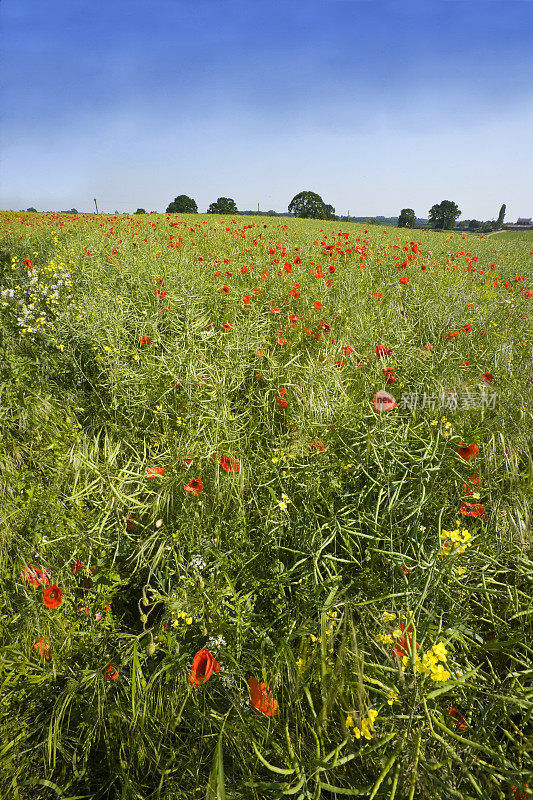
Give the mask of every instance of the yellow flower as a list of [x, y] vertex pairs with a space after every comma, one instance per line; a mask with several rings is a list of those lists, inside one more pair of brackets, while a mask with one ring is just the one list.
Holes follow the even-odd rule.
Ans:
[[388, 699], [387, 703], [391, 706], [392, 706], [394, 702], [398, 701], [399, 695], [396, 691], [393, 690], [389, 692]]
[[441, 642], [435, 645], [434, 645], [432, 649], [434, 654], [438, 659], [442, 661], [446, 661], [447, 655], [446, 647], [443, 642]]
[[[353, 718], [349, 713], [346, 718], [345, 724], [347, 728], [354, 727], [354, 722]], [[356, 737], [359, 738], [359, 736]]]
[[386, 623], [393, 621], [396, 619], [396, 614], [394, 613], [384, 611], [382, 616], [383, 622]]

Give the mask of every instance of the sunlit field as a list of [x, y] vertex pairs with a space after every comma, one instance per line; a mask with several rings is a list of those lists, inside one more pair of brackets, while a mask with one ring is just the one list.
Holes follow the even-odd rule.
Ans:
[[1, 472], [0, 797], [18, 800], [281, 800], [513, 798], [533, 797], [533, 556], [531, 539], [533, 380], [533, 240], [516, 233], [488, 237], [293, 219], [207, 215], [73, 216], [3, 213], [0, 268], [0, 466]]

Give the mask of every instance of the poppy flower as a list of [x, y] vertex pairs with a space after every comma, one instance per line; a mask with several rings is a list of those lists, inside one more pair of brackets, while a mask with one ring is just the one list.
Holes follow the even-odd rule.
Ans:
[[194, 495], [199, 496], [203, 490], [203, 484], [200, 478], [192, 478], [188, 483], [188, 484], [183, 487], [185, 491]]
[[58, 608], [62, 601], [62, 590], [56, 585], [51, 585], [45, 588], [43, 596], [43, 602], [48, 608], [53, 609]]
[[323, 305], [320, 301], [316, 301], [315, 300], [314, 305], [315, 310], [317, 310], [323, 307]]
[[457, 451], [458, 456], [463, 459], [467, 461], [472, 459], [477, 456], [479, 452], [479, 448], [477, 444], [473, 443], [469, 445], [460, 442]]
[[397, 404], [394, 397], [388, 393], [384, 391], [378, 391], [374, 396], [374, 407], [377, 412], [389, 411], [397, 407]]
[[472, 330], [472, 326], [469, 322], [462, 327], [462, 331], [465, 332], [471, 332]]
[[158, 475], [162, 476], [166, 469], [167, 468], [160, 467], [148, 467], [147, 472], [145, 477], [149, 480], [155, 479], [154, 478]]
[[250, 704], [260, 713], [265, 716], [273, 716], [278, 714], [278, 704], [273, 698], [272, 693], [266, 689], [264, 682], [258, 683], [254, 676], [250, 676], [248, 682], [250, 693]]
[[190, 683], [197, 689], [201, 685], [208, 681], [213, 672], [218, 673], [220, 670], [220, 666], [208, 649], [202, 649], [195, 654], [190, 675]]
[[224, 330], [231, 330], [233, 326], [231, 323], [224, 323], [222, 327], [223, 327]]
[[481, 377], [481, 381], [487, 383], [491, 383], [493, 379], [493, 375], [489, 372], [485, 372]]
[[230, 290], [230, 287], [226, 285], [225, 284], [222, 288], [222, 290], [225, 294], [229, 294]]
[[234, 472], [238, 473], [240, 470], [240, 465], [239, 461], [227, 456], [223, 456], [219, 461], [219, 464], [225, 472]]
[[143, 346], [149, 344], [151, 344], [153, 340], [150, 338], [143, 336], [141, 336], [139, 342], [140, 340], [140, 345]]
[[276, 396], [276, 401], [279, 407], [285, 409], [288, 405], [288, 401], [285, 397], [281, 396]]
[[448, 334], [447, 339], [449, 341], [451, 341], [456, 338], [459, 334], [459, 332], [457, 331], [452, 331]]
[[84, 565], [85, 567], [85, 562], [84, 562], [79, 559], [75, 559], [72, 571], [74, 575], [77, 575], [80, 570]]
[[375, 352], [378, 359], [380, 359], [386, 356], [392, 355], [393, 350], [382, 345], [379, 345], [375, 347]]
[[463, 715], [456, 709], [450, 706], [448, 713], [450, 717], [454, 720], [456, 727], [460, 730], [467, 730], [468, 725]]
[[40, 568], [33, 566], [26, 566], [20, 573], [21, 578], [33, 588], [37, 589], [39, 585], [46, 586], [49, 582], [48, 575], [50, 570]]
[[381, 299], [384, 297], [382, 293], [378, 292], [374, 292], [373, 294], [373, 298], [376, 299]]
[[471, 504], [466, 502], [461, 505], [460, 509], [460, 513], [465, 516], [475, 517], [484, 516], [485, 514], [485, 507], [481, 504]]
[[119, 668], [114, 665], [109, 665], [105, 670], [104, 675], [106, 680], [111, 681], [116, 680], [119, 675]]
[[385, 377], [385, 380], [386, 384], [391, 384], [395, 382], [396, 381], [395, 372], [395, 368], [393, 367], [383, 368], [382, 372]]
[[[404, 625], [400, 624], [400, 629], [403, 635], [397, 639], [392, 651], [399, 657], [402, 657], [406, 655], [411, 651], [412, 645], [412, 637], [413, 629], [411, 625], [406, 629], [404, 629]], [[416, 642], [416, 649], [419, 650], [419, 644]]]
[[251, 300], [251, 297], [252, 296], [244, 294], [246, 295], [243, 295], [243, 302], [245, 305], [249, 305]]
[[23, 260], [23, 263], [29, 270], [33, 269], [34, 265], [32, 263], [30, 259], [27, 258]]
[[408, 285], [410, 281], [408, 280], [410, 279], [405, 276], [401, 276], [403, 277], [400, 277], [399, 282], [401, 284]]
[[344, 355], [348, 356], [356, 352], [355, 351], [351, 346], [343, 346], [342, 345], [341, 350], [344, 354]]
[[50, 656], [51, 646], [50, 638], [41, 636], [39, 640], [33, 646], [36, 651], [40, 656], [44, 656], [45, 660], [49, 660]]
[[277, 342], [279, 345], [283, 345], [288, 344], [288, 340], [287, 340], [283, 337], [279, 337], [277, 338]]

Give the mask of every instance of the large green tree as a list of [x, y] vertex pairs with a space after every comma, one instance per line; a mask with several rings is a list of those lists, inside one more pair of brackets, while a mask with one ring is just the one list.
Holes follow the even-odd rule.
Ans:
[[498, 229], [502, 227], [504, 220], [506, 209], [506, 204], [503, 204], [500, 209], [500, 210], [497, 221], [496, 222], [496, 228]]
[[335, 218], [335, 210], [333, 206], [324, 203], [323, 199], [316, 193], [309, 191], [302, 191], [293, 198], [288, 207], [288, 211], [298, 217], [303, 218], [324, 219], [326, 220]]
[[196, 202], [191, 198], [185, 195], [180, 195], [173, 200], [166, 209], [166, 213], [198, 213], [198, 208]]
[[409, 208], [405, 208], [401, 210], [400, 215], [398, 221], [398, 227], [407, 227], [411, 228], [415, 227], [416, 223], [416, 218], [414, 210]]
[[234, 200], [230, 198], [223, 197], [219, 197], [216, 202], [211, 203], [207, 210], [207, 213], [218, 214], [238, 214], [238, 210]]
[[443, 229], [447, 230], [452, 229], [461, 213], [456, 203], [452, 201], [444, 200], [439, 204], [435, 204], [429, 211], [429, 224], [436, 229]]

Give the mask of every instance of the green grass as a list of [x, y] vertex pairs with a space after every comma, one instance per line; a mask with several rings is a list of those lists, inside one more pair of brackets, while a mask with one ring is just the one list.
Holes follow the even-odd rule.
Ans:
[[[531, 765], [533, 564], [531, 533], [533, 387], [529, 241], [520, 234], [485, 238], [330, 222], [213, 216], [81, 217], [2, 214], [0, 471], [1, 475], [0, 794], [20, 800], [66, 798], [165, 800], [301, 798], [514, 798], [533, 778]], [[43, 605], [43, 586], [32, 587], [21, 573], [27, 565], [44, 568], [63, 596], [57, 609]], [[222, 668], [195, 691], [189, 681], [194, 655], [207, 647]], [[265, 709], [279, 708], [271, 717], [251, 707], [249, 676], [265, 683]], [[373, 396], [382, 389], [394, 394], [399, 407], [377, 414]], [[480, 452], [470, 462], [458, 457], [459, 443], [477, 443]], [[484, 506], [481, 516], [463, 516], [464, 502]], [[204, 485], [198, 497], [183, 489], [195, 477]], [[239, 472], [221, 469], [223, 456], [240, 462]], [[493, 375], [482, 406], [480, 385], [485, 372]], [[383, 367], [394, 367], [395, 383], [386, 385]], [[393, 350], [383, 361], [375, 357], [378, 344]], [[465, 408], [450, 408], [454, 388]], [[416, 409], [405, 403], [408, 393], [420, 398]], [[148, 479], [149, 467], [165, 471]]]

